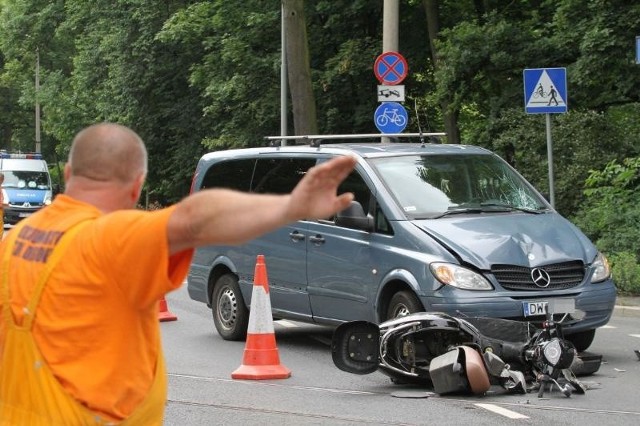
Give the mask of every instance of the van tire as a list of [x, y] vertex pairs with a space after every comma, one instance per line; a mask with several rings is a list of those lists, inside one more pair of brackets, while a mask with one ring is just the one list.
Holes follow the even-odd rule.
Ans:
[[421, 303], [417, 297], [412, 291], [403, 290], [394, 294], [389, 303], [389, 306], [387, 312], [386, 320], [392, 319], [398, 317], [405, 316], [412, 313], [423, 311], [424, 309]]
[[566, 334], [565, 338], [571, 342], [574, 346], [577, 352], [582, 352], [588, 349], [592, 343], [594, 339], [595, 335], [595, 329], [591, 329], [571, 334]]
[[219, 277], [216, 281], [213, 287], [211, 305], [214, 324], [219, 334], [224, 340], [237, 341], [244, 340], [246, 337], [249, 317], [249, 311], [246, 306], [238, 282], [238, 278], [233, 274], [229, 273]]

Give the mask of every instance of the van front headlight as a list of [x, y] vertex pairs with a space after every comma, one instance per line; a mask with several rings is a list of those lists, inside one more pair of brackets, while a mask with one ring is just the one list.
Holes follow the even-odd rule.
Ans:
[[2, 189], [2, 200], [3, 206], [7, 206], [8, 205], [10, 200], [9, 199], [7, 192], [5, 189]]
[[593, 268], [592, 283], [596, 283], [601, 282], [607, 279], [611, 276], [611, 272], [609, 264], [607, 258], [599, 251], [592, 265]]
[[439, 262], [430, 263], [430, 270], [437, 280], [444, 284], [454, 286], [454, 287], [466, 290], [480, 290], [484, 291], [489, 290], [493, 290], [493, 286], [480, 274], [467, 268], [454, 264]]
[[52, 193], [51, 191], [47, 191], [45, 195], [43, 200], [43, 204], [46, 206], [51, 204], [52, 200]]

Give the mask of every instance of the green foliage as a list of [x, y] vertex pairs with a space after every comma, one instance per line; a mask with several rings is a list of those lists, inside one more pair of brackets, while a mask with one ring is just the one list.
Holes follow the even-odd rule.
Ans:
[[190, 83], [207, 104], [201, 108], [208, 124], [207, 132], [202, 143], [209, 149], [214, 150], [246, 146], [255, 146], [263, 143], [262, 136], [279, 133], [279, 117], [280, 21], [279, 9], [269, 2], [247, 1], [243, 2], [197, 2], [173, 15], [165, 24], [157, 38], [180, 48], [194, 51], [198, 48], [202, 53], [188, 66]]
[[[572, 216], [580, 209], [583, 198], [582, 184], [589, 175], [590, 170], [602, 167], [613, 159], [621, 160], [633, 152], [625, 137], [614, 137], [622, 131], [614, 126], [608, 115], [589, 111], [576, 111], [561, 115], [554, 115], [551, 120], [555, 206], [560, 213], [566, 216]], [[506, 158], [512, 149], [515, 167], [543, 194], [550, 195], [548, 156], [545, 119], [543, 115], [527, 115], [520, 108], [502, 112], [501, 117], [494, 119], [484, 135], [495, 134], [494, 138], [482, 137], [475, 143], [488, 147]]]
[[[31, 149], [34, 137], [34, 107], [36, 96], [42, 107], [42, 147], [49, 162], [64, 161], [72, 136], [85, 125], [104, 119], [133, 126], [147, 143], [150, 155], [149, 202], [173, 202], [186, 194], [196, 160], [206, 150], [262, 145], [264, 136], [280, 133], [280, 3], [251, 0], [241, 2], [178, 0], [94, 0], [2, 0], [0, 10], [0, 147]], [[523, 113], [522, 69], [540, 67], [567, 67], [570, 113], [552, 117], [557, 208], [565, 215], [577, 215], [582, 208], [582, 184], [591, 169], [600, 169], [610, 161], [639, 155], [640, 140], [640, 75], [634, 62], [633, 35], [640, 33], [640, 4], [623, 0], [518, 0], [507, 2], [480, 2], [438, 1], [440, 32], [437, 48], [440, 68], [433, 65], [423, 0], [400, 1], [400, 51], [408, 60], [410, 72], [405, 83], [410, 122], [406, 132], [418, 131], [418, 116], [422, 130], [443, 131], [442, 105], [449, 104], [457, 118], [463, 142], [489, 147], [506, 156], [512, 146], [517, 168], [543, 192], [548, 192], [547, 156], [543, 117]], [[372, 115], [377, 105], [373, 64], [382, 47], [382, 0], [316, 0], [305, 2], [313, 85], [321, 133], [375, 133]], [[34, 68], [37, 48], [40, 58], [40, 91], [34, 91]], [[288, 116], [289, 132], [294, 120]]]
[[640, 263], [637, 256], [633, 253], [624, 251], [622, 252], [613, 254], [608, 258], [611, 264], [614, 282], [620, 294], [625, 295], [632, 295], [636, 296], [640, 295]]
[[601, 110], [611, 105], [639, 101], [640, 74], [634, 60], [635, 52], [633, 47], [635, 37], [640, 31], [640, 3], [623, 0], [594, 0], [590, 1], [578, 0], [566, 0], [559, 3], [554, 16], [554, 27], [553, 44], [561, 47], [566, 57], [564, 63], [568, 68], [568, 83], [571, 89], [571, 101], [574, 106], [593, 108]]
[[[65, 60], [58, 56], [44, 54], [43, 46], [50, 46], [55, 49], [68, 49], [67, 41], [56, 36], [56, 28], [63, 18], [62, 10], [63, 2], [57, 1], [38, 1], [16, 0], [3, 2], [0, 12], [0, 57], [0, 66], [0, 94], [2, 111], [0, 115], [1, 137], [0, 146], [5, 149], [12, 150], [33, 151], [35, 146], [34, 108], [35, 102], [35, 79], [36, 59], [39, 53], [41, 68], [41, 85], [46, 77], [45, 67], [49, 64], [60, 69], [65, 67]], [[48, 159], [54, 147], [45, 146], [46, 134], [42, 134], [43, 152]]]
[[[198, 93], [188, 85], [189, 69], [182, 63], [192, 61], [191, 52], [167, 46], [155, 37], [164, 23], [181, 4], [159, 8], [157, 2], [141, 0], [119, 1], [116, 8], [111, 1], [100, 0], [92, 3], [70, 1], [58, 3], [56, 26], [48, 33], [39, 35], [51, 37], [52, 42], [43, 42], [41, 49], [41, 89], [39, 95], [42, 108], [43, 148], [56, 147], [55, 156], [49, 155], [48, 159], [51, 163], [60, 158], [65, 158], [72, 138], [80, 128], [98, 121], [111, 121], [131, 126], [147, 141], [150, 157], [148, 183], [153, 198], [164, 202], [175, 201], [187, 194], [193, 166], [203, 151], [200, 142], [203, 136], [202, 103]], [[33, 104], [34, 90], [24, 89], [25, 105]], [[33, 14], [40, 20], [51, 17], [41, 11]], [[38, 2], [22, 2], [32, 4], [29, 10], [37, 10]]]
[[623, 282], [617, 283], [620, 288], [630, 291], [640, 285], [640, 274], [637, 273], [640, 260], [640, 157], [626, 159], [621, 162], [612, 159], [602, 170], [592, 170], [586, 181], [585, 200], [574, 221], [596, 244], [601, 250], [609, 255], [615, 267], [615, 271], [618, 277]]

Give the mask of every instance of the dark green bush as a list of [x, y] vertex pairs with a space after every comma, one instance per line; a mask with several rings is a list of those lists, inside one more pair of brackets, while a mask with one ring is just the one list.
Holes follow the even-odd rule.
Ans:
[[600, 250], [607, 254], [613, 266], [614, 278], [621, 293], [640, 295], [640, 157], [626, 159], [621, 163], [614, 160], [607, 164], [603, 170], [592, 170], [585, 184], [585, 200], [580, 206], [580, 210], [572, 220], [593, 241]]
[[614, 281], [620, 294], [625, 295], [640, 295], [640, 265], [635, 254], [628, 252], [619, 252], [621, 253], [612, 254], [609, 258], [610, 263], [612, 268]]

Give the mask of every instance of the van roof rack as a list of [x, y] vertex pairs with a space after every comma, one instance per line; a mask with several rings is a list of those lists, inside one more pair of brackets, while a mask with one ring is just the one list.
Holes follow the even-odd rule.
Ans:
[[436, 132], [434, 133], [383, 133], [361, 134], [324, 135], [306, 135], [284, 136], [268, 136], [264, 138], [269, 141], [271, 146], [274, 146], [276, 141], [285, 142], [290, 140], [298, 142], [299, 141], [309, 141], [309, 145], [316, 147], [320, 146], [323, 140], [350, 139], [360, 139], [381, 138], [385, 137], [393, 139], [412, 137], [420, 137], [423, 144], [425, 136], [431, 140], [434, 138], [447, 135], [443, 132]]

